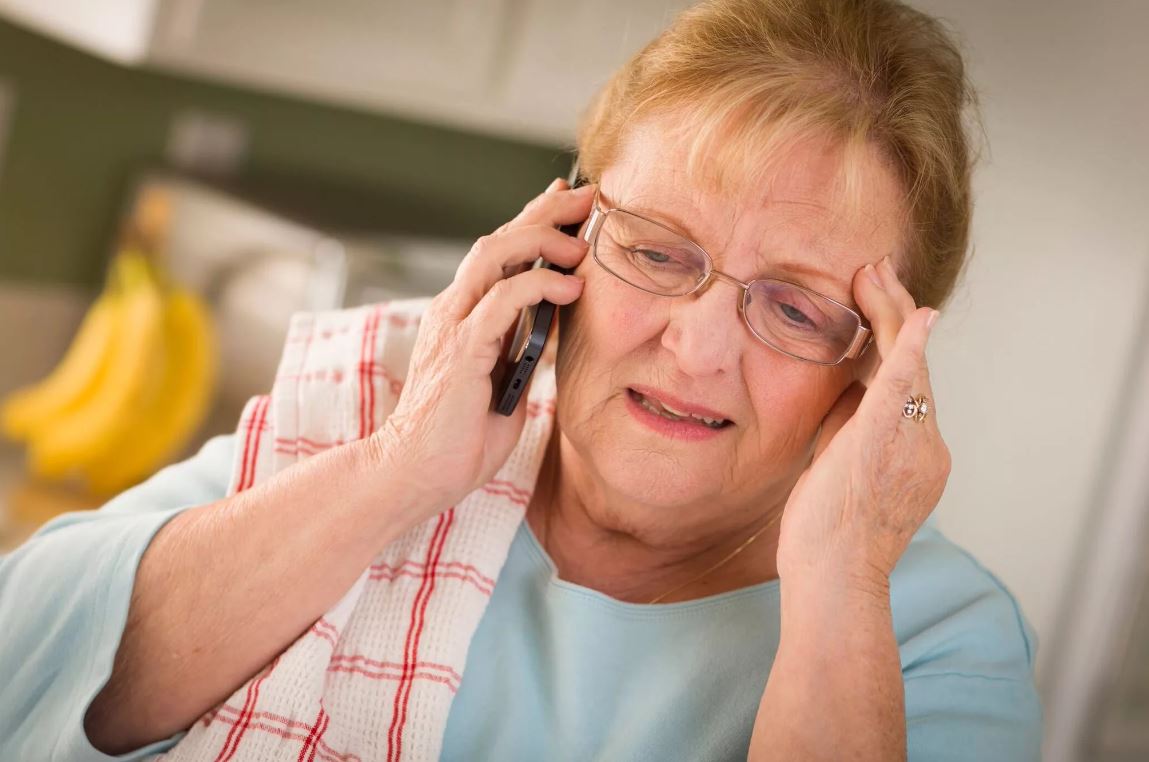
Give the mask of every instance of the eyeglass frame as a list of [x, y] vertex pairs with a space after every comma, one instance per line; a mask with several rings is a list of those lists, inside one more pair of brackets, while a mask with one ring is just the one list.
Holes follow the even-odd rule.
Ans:
[[[746, 326], [754, 337], [772, 349], [797, 360], [824, 366], [835, 366], [848, 359], [856, 359], [862, 356], [873, 340], [873, 331], [864, 325], [864, 319], [856, 311], [840, 301], [796, 283], [776, 278], [756, 278], [746, 282], [716, 269], [711, 255], [701, 246], [683, 234], [656, 220], [620, 207], [603, 208], [600, 203], [601, 199], [600, 191], [596, 188], [592, 211], [581, 236], [588, 244], [597, 264], [612, 275], [628, 285], [656, 296], [675, 298], [696, 293], [708, 285], [715, 276], [740, 288], [742, 297], [739, 303], [739, 311]], [[746, 314], [746, 304], [750, 296], [750, 288], [754, 283], [767, 281], [785, 284], [833, 303], [850, 313], [858, 323], [854, 334], [842, 355], [832, 362], [814, 360], [796, 355], [773, 344], [755, 330]], [[624, 278], [605, 264], [598, 256], [597, 238], [607, 217], [611, 212], [622, 212], [656, 226], [683, 239], [703, 255], [707, 268], [703, 276], [691, 290], [683, 294], [664, 294], [644, 288]]]

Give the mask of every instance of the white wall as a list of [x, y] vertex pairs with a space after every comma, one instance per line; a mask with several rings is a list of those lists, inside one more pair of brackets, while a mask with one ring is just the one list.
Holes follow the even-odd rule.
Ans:
[[974, 82], [979, 86], [990, 149], [976, 178], [975, 255], [964, 282], [936, 329], [930, 356], [940, 424], [954, 454], [954, 471], [938, 512], [940, 525], [951, 537], [971, 550], [1013, 590], [1040, 636], [1039, 681], [1048, 683], [1060, 605], [1077, 561], [1077, 544], [1093, 522], [1100, 467], [1114, 417], [1121, 415], [1120, 385], [1133, 357], [1133, 346], [1149, 293], [1149, 3], [1138, 0], [914, 0], [917, 7], [948, 20], [964, 40]]

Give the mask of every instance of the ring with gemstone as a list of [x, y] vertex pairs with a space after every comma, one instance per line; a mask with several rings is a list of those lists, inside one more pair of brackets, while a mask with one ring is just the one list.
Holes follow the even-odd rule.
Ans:
[[924, 420], [930, 411], [930, 405], [928, 399], [920, 395], [916, 399], [913, 397], [908, 398], [903, 407], [903, 416], [914, 420], [920, 422]]

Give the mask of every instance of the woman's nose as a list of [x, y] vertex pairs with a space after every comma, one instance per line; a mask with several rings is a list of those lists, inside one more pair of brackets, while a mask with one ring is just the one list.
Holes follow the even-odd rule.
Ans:
[[662, 338], [662, 345], [674, 354], [681, 370], [690, 375], [700, 377], [731, 370], [736, 366], [744, 337], [744, 329], [738, 309], [738, 291], [727, 284], [713, 281], [700, 292], [672, 299], [669, 319]]

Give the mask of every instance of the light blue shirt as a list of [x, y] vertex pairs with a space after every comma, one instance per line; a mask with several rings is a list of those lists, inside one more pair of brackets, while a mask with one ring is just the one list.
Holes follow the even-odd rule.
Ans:
[[[779, 641], [779, 583], [774, 581], [694, 601], [652, 606], [619, 602], [595, 591], [557, 579], [549, 560], [525, 523], [520, 528], [470, 649], [462, 683], [451, 710], [444, 738], [443, 759], [652, 760], [745, 760], [753, 722]], [[54, 520], [0, 564], [0, 760], [136, 760], [174, 745], [179, 735], [119, 757], [103, 755], [90, 746], [82, 729], [83, 713], [108, 678], [125, 622], [138, 561], [157, 530], [180, 511], [224, 496], [235, 438], [217, 436], [189, 461], [170, 467], [94, 512], [69, 514]], [[892, 604], [905, 688], [910, 760], [1038, 760], [1042, 713], [1033, 682], [1034, 636], [1009, 592], [975, 560], [927, 524], [916, 535], [891, 578]]]

